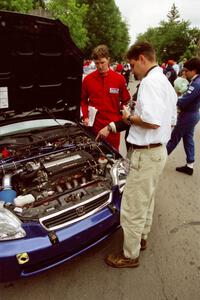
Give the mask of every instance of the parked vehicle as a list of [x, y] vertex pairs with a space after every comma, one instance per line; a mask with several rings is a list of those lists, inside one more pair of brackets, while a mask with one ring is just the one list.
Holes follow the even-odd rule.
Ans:
[[121, 196], [126, 177], [128, 166], [127, 162], [109, 145], [101, 141], [96, 142], [92, 134], [80, 124], [80, 100], [83, 64], [83, 57], [81, 52], [72, 41], [67, 27], [58, 20], [54, 20], [4, 11], [0, 11], [0, 39], [1, 43], [0, 52], [1, 61], [0, 66], [0, 215], [0, 281], [9, 281], [34, 275], [49, 269], [73, 258], [108, 237], [119, 225], [119, 212]]

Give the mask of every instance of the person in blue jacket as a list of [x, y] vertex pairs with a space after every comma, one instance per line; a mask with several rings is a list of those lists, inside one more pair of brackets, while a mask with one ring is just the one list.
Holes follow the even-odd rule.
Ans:
[[200, 59], [196, 57], [187, 61], [184, 65], [184, 70], [186, 77], [190, 82], [187, 91], [180, 97], [178, 99], [177, 105], [180, 112], [178, 116], [177, 123], [172, 132], [171, 138], [167, 144], [167, 150], [169, 155], [173, 151], [182, 138], [183, 140], [184, 149], [186, 154], [186, 165], [176, 168], [176, 171], [184, 173], [188, 175], [193, 175], [193, 167], [195, 159], [195, 151], [194, 138], [193, 140], [195, 126], [196, 126], [200, 119], [200, 115], [199, 111], [200, 105]]

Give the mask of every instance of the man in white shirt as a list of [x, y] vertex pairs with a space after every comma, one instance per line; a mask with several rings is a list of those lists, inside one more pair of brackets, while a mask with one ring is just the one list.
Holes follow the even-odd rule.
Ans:
[[[118, 255], [108, 255], [105, 260], [108, 265], [119, 268], [126, 267], [137, 267], [139, 264], [139, 258], [140, 250], [144, 250], [147, 245], [147, 238], [151, 228], [154, 205], [154, 199], [155, 191], [159, 178], [164, 168], [167, 157], [167, 153], [165, 145], [170, 138], [171, 132], [171, 126], [176, 124], [176, 108], [177, 96], [172, 86], [164, 74], [161, 68], [157, 65], [155, 51], [149, 43], [138, 42], [130, 47], [127, 56], [133, 72], [137, 79], [141, 81], [138, 92], [134, 115], [124, 111], [123, 117], [123, 121], [131, 126], [126, 140], [131, 144], [129, 152], [130, 160], [130, 168], [123, 194], [120, 214], [121, 224], [123, 230], [124, 236], [123, 252]], [[114, 129], [109, 123], [109, 128], [104, 129], [99, 133], [105, 135], [106, 131]]]

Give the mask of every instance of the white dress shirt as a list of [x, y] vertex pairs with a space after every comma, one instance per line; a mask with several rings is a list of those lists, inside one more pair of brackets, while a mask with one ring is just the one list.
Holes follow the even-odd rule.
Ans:
[[133, 124], [130, 128], [129, 133], [127, 140], [129, 143], [139, 145], [147, 145], [157, 143], [167, 143], [170, 138], [171, 134], [171, 126], [176, 124], [177, 114], [176, 104], [177, 102], [177, 97], [176, 93], [174, 89], [164, 74], [162, 69], [158, 66], [153, 68], [148, 72], [147, 76], [142, 79], [138, 92], [137, 100], [135, 108], [135, 114], [139, 116], [144, 122], [160, 126], [156, 129], [143, 128], [139, 126]]

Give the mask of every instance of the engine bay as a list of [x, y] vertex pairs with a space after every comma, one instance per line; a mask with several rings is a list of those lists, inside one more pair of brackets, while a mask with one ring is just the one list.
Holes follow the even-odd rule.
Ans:
[[126, 175], [122, 165], [123, 160], [117, 152], [105, 144], [100, 141], [96, 142], [89, 132], [85, 132], [82, 127], [75, 124], [66, 126], [58, 126], [58, 128], [52, 128], [40, 130], [34, 130], [1, 138], [0, 145], [1, 154], [2, 158], [0, 162], [0, 199], [5, 202], [7, 207], [19, 217], [23, 221], [32, 220], [39, 221], [46, 229], [59, 228], [93, 212], [112, 202], [112, 187], [120, 180], [120, 185], [124, 184]]

